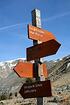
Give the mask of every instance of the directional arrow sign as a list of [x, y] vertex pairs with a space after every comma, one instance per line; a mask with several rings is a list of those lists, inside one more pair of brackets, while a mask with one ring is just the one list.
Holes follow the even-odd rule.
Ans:
[[[16, 66], [15, 65], [14, 70], [18, 75], [19, 77], [24, 78], [24, 77], [27, 78], [35, 78], [36, 77], [36, 73], [34, 68], [34, 64], [29, 62], [18, 62]], [[43, 66], [43, 73], [46, 78], [48, 77], [48, 75], [47, 71], [48, 71], [46, 67], [46, 64], [42, 64]]]
[[14, 67], [14, 71], [18, 74], [18, 76], [22, 78], [25, 77], [33, 77], [33, 67], [32, 63], [28, 62], [18, 62], [18, 64]]
[[52, 96], [51, 89], [51, 85], [50, 80], [46, 80], [48, 81], [41, 81], [34, 83], [28, 83], [30, 84], [26, 83], [22, 86], [22, 87], [19, 92], [23, 98], [30, 98], [43, 97], [48, 97]]
[[44, 42], [40, 44], [27, 48], [26, 51], [27, 55], [26, 53], [27, 57], [27, 61], [38, 59], [42, 57], [43, 57], [55, 54], [59, 48], [61, 44], [56, 41], [57, 40], [51, 39], [53, 40], [50, 40], [46, 42]]
[[55, 39], [56, 40], [55, 36], [50, 32], [46, 30], [44, 30], [40, 28], [30, 25], [28, 25], [28, 38], [34, 40], [38, 40], [43, 42], [51, 40], [51, 39]]

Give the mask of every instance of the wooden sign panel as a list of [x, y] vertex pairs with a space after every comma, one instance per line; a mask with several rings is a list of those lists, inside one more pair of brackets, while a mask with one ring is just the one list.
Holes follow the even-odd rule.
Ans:
[[59, 43], [55, 40], [49, 40], [51, 41], [44, 42], [40, 44], [30, 47], [26, 49], [27, 51], [26, 50], [27, 55], [26, 53], [27, 57], [27, 61], [39, 59], [39, 58], [51, 55], [55, 54], [59, 48], [61, 44]]
[[[34, 64], [29, 62], [18, 62], [16, 66], [15, 65], [14, 70], [18, 75], [19, 77], [24, 78], [36, 78], [36, 76], [37, 76], [34, 68]], [[43, 68], [43, 73], [45, 78], [49, 77], [48, 76], [48, 72], [46, 71], [48, 71], [46, 67], [46, 64], [42, 64]]]
[[42, 64], [43, 68], [43, 74], [46, 79], [48, 76], [48, 71], [47, 67], [45, 63]]
[[56, 40], [55, 36], [50, 32], [49, 32], [46, 30], [44, 30], [40, 28], [30, 25], [28, 25], [28, 38], [34, 40], [38, 40], [43, 42], [48, 41], [52, 39], [55, 39]]
[[31, 98], [44, 97], [48, 97], [52, 96], [51, 87], [51, 85], [50, 80], [46, 80], [48, 81], [41, 81], [34, 83], [29, 84], [31, 83], [27, 84], [26, 82], [22, 87], [19, 92], [23, 98]]
[[28, 62], [18, 62], [18, 64], [14, 67], [14, 71], [18, 74], [18, 76], [22, 78], [25, 77], [33, 77], [33, 67], [32, 63]]

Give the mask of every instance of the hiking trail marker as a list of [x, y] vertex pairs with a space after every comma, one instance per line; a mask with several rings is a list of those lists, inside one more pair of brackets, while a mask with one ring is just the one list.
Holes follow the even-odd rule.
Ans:
[[[47, 65], [43, 64], [43, 61], [41, 57], [49, 56], [55, 54], [56, 54], [56, 53], [61, 45], [56, 39], [54, 35], [50, 32], [46, 30], [43, 30], [41, 27], [41, 23], [40, 10], [36, 9], [35, 8], [32, 12], [32, 25], [28, 25], [28, 38], [32, 40], [33, 40], [33, 46], [28, 48], [26, 48], [26, 50], [27, 62], [18, 62], [18, 64], [14, 67], [14, 71], [18, 74], [19, 77], [24, 78], [24, 77], [29, 78], [27, 77], [32, 78], [36, 78], [36, 82], [34, 83], [30, 83], [26, 84], [28, 83], [23, 84], [23, 85], [20, 90], [19, 92], [23, 98], [37, 98], [37, 105], [43, 105], [43, 97], [48, 97], [52, 96], [51, 84], [50, 80], [45, 80], [45, 76], [47, 79], [47, 73], [46, 66]], [[32, 61], [30, 60], [34, 60], [34, 63], [29, 62], [27, 61]]]
[[27, 61], [38, 59], [42, 57], [48, 56], [51, 55], [56, 54], [57, 50], [59, 49], [60, 45], [56, 40], [52, 39], [52, 40], [47, 41], [37, 45], [27, 48]]
[[[19, 61], [15, 67], [14, 68], [15, 73], [16, 72], [19, 77], [24, 78], [36, 78], [36, 74], [34, 66], [34, 63], [28, 62]], [[42, 64], [43, 68], [43, 73], [46, 79], [48, 76], [48, 71], [46, 67], [46, 64], [44, 63]], [[39, 67], [39, 64], [38, 65]]]
[[48, 97], [52, 96], [51, 89], [51, 85], [50, 80], [45, 80], [47, 81], [39, 81], [34, 83], [26, 84], [28, 83], [23, 84], [22, 88], [21, 88], [19, 93], [20, 93], [23, 98], [30, 98], [43, 97]]
[[55, 36], [50, 32], [46, 30], [44, 30], [41, 28], [36, 27], [31, 25], [28, 25], [28, 38], [34, 40], [38, 40], [42, 42], [44, 42], [54, 39], [56, 40]]

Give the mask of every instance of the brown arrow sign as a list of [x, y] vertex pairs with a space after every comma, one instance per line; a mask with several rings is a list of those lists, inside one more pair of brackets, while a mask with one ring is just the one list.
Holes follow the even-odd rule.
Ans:
[[[23, 61], [17, 63], [17, 64], [13, 69], [18, 75], [19, 77], [24, 78], [36, 78], [36, 76], [37, 76], [35, 71], [34, 64], [29, 62], [21, 62]], [[45, 62], [43, 65], [42, 63], [43, 69], [43, 73], [45, 78], [49, 77], [48, 76], [48, 72], [46, 71], [48, 71], [46, 67], [46, 66]]]
[[44, 30], [40, 28], [30, 25], [28, 25], [28, 38], [34, 40], [38, 40], [43, 42], [51, 40], [51, 39], [55, 39], [56, 40], [55, 36], [50, 32], [46, 30]]
[[46, 42], [44, 42], [40, 44], [27, 48], [26, 51], [27, 55], [26, 53], [27, 57], [27, 61], [39, 59], [39, 58], [51, 55], [55, 54], [59, 48], [61, 44], [56, 41], [57, 40], [51, 39], [53, 40], [50, 40]]
[[51, 87], [51, 85], [50, 80], [46, 80], [48, 81], [41, 81], [34, 83], [28, 83], [30, 84], [25, 83], [22, 87], [19, 92], [23, 98], [30, 98], [43, 97], [48, 97], [52, 96]]

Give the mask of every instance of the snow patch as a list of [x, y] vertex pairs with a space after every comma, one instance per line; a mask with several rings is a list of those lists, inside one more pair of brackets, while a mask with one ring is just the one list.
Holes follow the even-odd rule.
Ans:
[[67, 65], [67, 69], [70, 65], [70, 63], [68, 63]]

